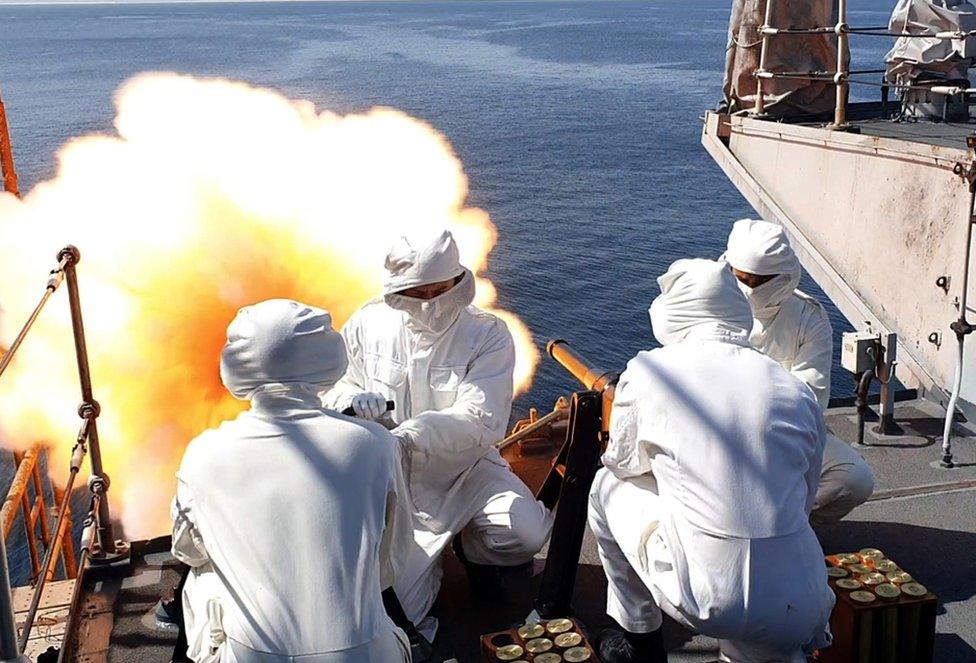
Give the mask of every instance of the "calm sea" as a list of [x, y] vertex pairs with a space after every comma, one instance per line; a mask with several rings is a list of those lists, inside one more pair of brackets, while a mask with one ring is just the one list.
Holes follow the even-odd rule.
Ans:
[[[549, 338], [564, 337], [596, 362], [618, 369], [637, 351], [653, 346], [646, 309], [658, 291], [655, 280], [675, 258], [719, 256], [732, 221], [754, 213], [700, 146], [701, 113], [720, 99], [730, 0], [654, 0], [591, 2], [382, 2], [0, 6], [0, 79], [24, 190], [53, 174], [55, 150], [72, 135], [111, 130], [113, 90], [127, 77], [149, 69], [239, 78], [340, 111], [357, 111], [376, 105], [394, 106], [429, 122], [451, 139], [470, 177], [471, 202], [489, 211], [501, 234], [489, 267], [504, 306], [522, 315], [541, 347]], [[551, 361], [545, 360], [531, 391], [516, 402], [516, 415], [533, 405], [543, 409], [575, 386]], [[851, 24], [885, 25], [893, 0], [853, 0]], [[855, 45], [854, 64], [878, 67], [889, 40], [868, 38]], [[829, 305], [836, 334], [850, 328], [808, 278], [802, 285]], [[851, 395], [852, 381], [838, 369], [834, 374], [834, 395]]]

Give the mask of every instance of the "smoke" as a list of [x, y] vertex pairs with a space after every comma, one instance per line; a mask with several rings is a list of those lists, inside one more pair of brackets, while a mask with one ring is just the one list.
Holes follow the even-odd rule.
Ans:
[[[272, 297], [295, 298], [330, 310], [338, 325], [380, 289], [384, 253], [397, 235], [448, 227], [456, 235], [464, 263], [477, 274], [484, 270], [497, 233], [485, 211], [465, 205], [468, 184], [461, 164], [446, 139], [426, 124], [394, 109], [378, 108], [362, 114], [340, 115], [239, 82], [157, 73], [132, 78], [117, 91], [116, 135], [92, 135], [71, 140], [59, 151], [57, 176], [36, 186], [22, 201], [0, 194], [0, 304], [0, 342], [9, 343], [39, 297], [59, 249], [70, 242], [83, 252], [78, 268], [95, 393], [102, 407], [99, 425], [114, 507], [120, 505], [128, 536], [154, 536], [168, 529], [167, 505], [174, 488], [173, 475], [186, 444], [201, 431], [237, 414], [244, 406], [224, 391], [218, 376], [218, 357], [227, 325], [239, 307]], [[23, 447], [40, 442], [56, 447], [49, 461], [56, 479], [63, 477], [79, 422], [76, 415], [79, 391], [64, 287], [53, 298], [0, 384], [0, 434], [6, 445]], [[528, 330], [515, 315], [496, 310], [508, 323], [518, 347], [517, 390], [527, 389], [539, 358]], [[496, 290], [484, 277], [479, 277], [477, 304], [492, 311]]]

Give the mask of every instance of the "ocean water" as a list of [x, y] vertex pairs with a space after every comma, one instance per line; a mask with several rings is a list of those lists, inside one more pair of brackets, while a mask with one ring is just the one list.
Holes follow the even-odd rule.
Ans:
[[[362, 110], [377, 105], [394, 106], [429, 122], [448, 137], [464, 163], [470, 182], [470, 203], [488, 210], [500, 234], [488, 268], [504, 306], [519, 313], [531, 328], [539, 345], [560, 336], [605, 368], [621, 368], [637, 351], [654, 346], [646, 309], [658, 291], [655, 279], [678, 257], [718, 257], [732, 222], [754, 213], [700, 146], [701, 114], [720, 99], [729, 8], [729, 0], [566, 1], [562, 2], [369, 2], [27, 6], [0, 5], [0, 78], [23, 190], [54, 174], [56, 149], [73, 135], [111, 131], [113, 90], [129, 76], [149, 69], [240, 78], [341, 112]], [[531, 390], [514, 404], [517, 417], [533, 405], [545, 409], [576, 386], [551, 360], [544, 359]], [[884, 25], [894, 0], [852, 0], [851, 24]], [[878, 67], [890, 40], [865, 38], [853, 44], [854, 65]], [[837, 337], [850, 327], [807, 277], [802, 286], [827, 304]], [[838, 367], [833, 382], [835, 396], [852, 395], [853, 383]], [[854, 93], [865, 99], [878, 92], [869, 87]]]

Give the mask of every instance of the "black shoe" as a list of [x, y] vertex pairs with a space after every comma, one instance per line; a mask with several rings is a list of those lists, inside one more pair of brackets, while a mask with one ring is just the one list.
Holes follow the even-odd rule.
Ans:
[[606, 629], [600, 633], [597, 644], [599, 656], [603, 663], [667, 663], [667, 653], [663, 645], [662, 628], [650, 633], [632, 633], [618, 629]]
[[494, 601], [501, 601], [504, 597], [504, 585], [500, 569], [496, 566], [473, 563], [466, 558], [461, 541], [461, 535], [456, 535], [453, 540], [452, 545], [454, 553], [465, 569], [472, 596], [479, 599]]

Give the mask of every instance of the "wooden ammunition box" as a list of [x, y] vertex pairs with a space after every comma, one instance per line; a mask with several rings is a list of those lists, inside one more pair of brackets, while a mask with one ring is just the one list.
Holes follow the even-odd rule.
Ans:
[[[830, 618], [830, 625], [834, 640], [832, 646], [816, 652], [817, 663], [932, 663], [934, 652], [936, 612], [938, 603], [937, 597], [930, 592], [916, 598], [903, 593], [893, 599], [886, 599], [876, 595], [871, 603], [861, 603], [850, 598], [852, 591], [837, 586], [837, 578], [829, 578], [829, 584], [836, 596], [836, 603]], [[827, 564], [833, 566], [842, 566], [835, 556], [827, 556]], [[872, 587], [864, 586], [855, 591], [874, 592]]]
[[[481, 636], [482, 659], [483, 663], [499, 663], [498, 650], [507, 645], [517, 645], [524, 650], [528, 642], [536, 638], [522, 638], [518, 632], [518, 628], [513, 628]], [[572, 647], [559, 647], [555, 645], [544, 652], [534, 653], [523, 651], [522, 655], [513, 661], [524, 661], [528, 663], [533, 663], [542, 658], [543, 661], [547, 660], [544, 655], [551, 659], [553, 654], [558, 655], [562, 661], [567, 660], [562, 656]], [[590, 654], [585, 663], [601, 663], [595, 650], [588, 641], [579, 623], [571, 618], [572, 626], [566, 633], [577, 633], [581, 638], [581, 642], [574, 647], [586, 649]], [[547, 632], [542, 636], [553, 641], [559, 634], [553, 634]], [[545, 628], [551, 620], [540, 622]]]

